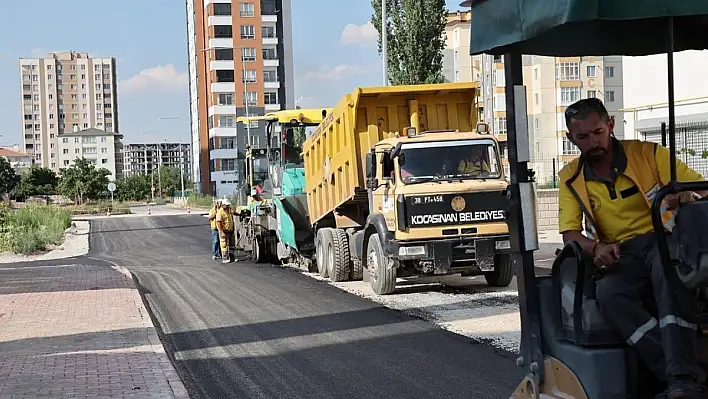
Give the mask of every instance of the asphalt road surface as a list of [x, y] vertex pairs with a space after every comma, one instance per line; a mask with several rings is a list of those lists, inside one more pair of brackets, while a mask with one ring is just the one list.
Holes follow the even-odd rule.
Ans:
[[91, 250], [86, 259], [96, 264], [110, 263], [127, 267], [136, 275], [167, 349], [193, 398], [460, 398], [495, 399], [508, 397], [523, 376], [512, 356], [351, 294], [292, 270], [241, 261], [225, 265], [210, 259], [210, 234], [205, 218], [198, 215], [96, 219], [91, 221]]

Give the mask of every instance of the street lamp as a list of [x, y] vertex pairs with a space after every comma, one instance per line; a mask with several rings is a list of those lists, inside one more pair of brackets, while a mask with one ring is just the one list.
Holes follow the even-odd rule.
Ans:
[[177, 131], [179, 139], [179, 150], [180, 154], [179, 159], [180, 159], [181, 187], [181, 191], [180, 198], [185, 198], [184, 191], [184, 165], [182, 145], [182, 139], [180, 129], [179, 117], [175, 116], [176, 117], [160, 117], [159, 120], [177, 120]]

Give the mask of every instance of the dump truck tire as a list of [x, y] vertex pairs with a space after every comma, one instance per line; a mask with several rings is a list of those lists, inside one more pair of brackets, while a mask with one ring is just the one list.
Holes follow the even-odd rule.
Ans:
[[316, 256], [317, 268], [319, 276], [323, 278], [328, 278], [328, 271], [326, 255], [326, 251], [327, 243], [332, 241], [332, 232], [330, 228], [323, 228], [317, 231], [316, 248]]
[[499, 254], [495, 256], [494, 267], [493, 271], [484, 273], [485, 279], [489, 286], [496, 287], [506, 287], [510, 285], [514, 275], [514, 267], [512, 258], [510, 254]]
[[386, 267], [389, 261], [384, 254], [378, 234], [372, 234], [369, 239], [367, 250], [367, 267], [370, 277], [370, 283], [373, 291], [378, 295], [386, 295], [394, 292], [396, 283], [396, 269], [392, 267]]
[[352, 257], [350, 277], [351, 282], [352, 281], [359, 281], [363, 280], [363, 267], [361, 259], [359, 259]]
[[264, 261], [264, 248], [263, 244], [260, 239], [256, 237], [253, 241], [252, 250], [252, 260], [256, 263], [260, 263]]
[[332, 239], [326, 248], [328, 273], [330, 280], [334, 282], [348, 281], [351, 269], [350, 261], [351, 262], [347, 233], [341, 229], [332, 229]]

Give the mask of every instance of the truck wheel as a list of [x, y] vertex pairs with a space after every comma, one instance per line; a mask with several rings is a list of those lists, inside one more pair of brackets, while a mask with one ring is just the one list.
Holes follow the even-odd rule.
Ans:
[[256, 237], [253, 241], [252, 248], [252, 258], [254, 262], [259, 263], [263, 262], [264, 258], [264, 250], [263, 245], [260, 240]]
[[350, 253], [348, 245], [348, 237], [345, 231], [341, 229], [332, 229], [332, 238], [325, 248], [327, 261], [328, 273], [330, 280], [334, 282], [340, 282], [348, 280], [349, 278], [351, 268], [350, 265]]
[[374, 292], [379, 295], [386, 295], [395, 291], [396, 279], [396, 269], [392, 267], [387, 267], [388, 260], [384, 254], [378, 234], [374, 233], [369, 237], [367, 252], [367, 267], [370, 277], [370, 283]]
[[352, 281], [361, 281], [363, 278], [363, 267], [361, 259], [359, 259], [352, 257], [350, 279]]
[[327, 242], [331, 242], [332, 233], [330, 228], [323, 228], [317, 231], [316, 248], [316, 256], [317, 268], [320, 277], [324, 278], [328, 278], [328, 272], [326, 256], [326, 252], [325, 250]]
[[514, 275], [514, 267], [512, 258], [510, 254], [496, 254], [494, 261], [494, 271], [484, 273], [485, 279], [489, 286], [496, 287], [506, 287], [510, 285]]

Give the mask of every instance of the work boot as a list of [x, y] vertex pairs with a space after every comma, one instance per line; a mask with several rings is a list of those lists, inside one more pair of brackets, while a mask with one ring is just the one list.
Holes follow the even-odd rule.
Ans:
[[212, 260], [216, 260], [218, 257], [215, 255], [213, 255], [212, 258]]
[[686, 377], [687, 378], [675, 378], [669, 385], [666, 398], [669, 399], [703, 399], [707, 398], [706, 393], [694, 379]]

